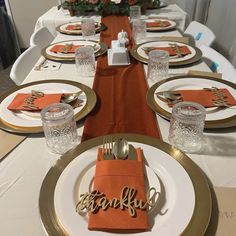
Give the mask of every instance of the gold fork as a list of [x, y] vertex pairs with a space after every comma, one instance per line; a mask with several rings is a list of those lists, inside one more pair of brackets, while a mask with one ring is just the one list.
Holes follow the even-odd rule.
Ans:
[[114, 159], [113, 152], [113, 140], [112, 136], [104, 136], [103, 139], [102, 154], [104, 160], [110, 160]]

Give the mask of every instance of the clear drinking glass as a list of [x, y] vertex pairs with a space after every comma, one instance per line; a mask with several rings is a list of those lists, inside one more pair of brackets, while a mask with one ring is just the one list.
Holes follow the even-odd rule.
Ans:
[[140, 19], [141, 17], [141, 7], [137, 5], [133, 6], [130, 6], [130, 20], [131, 22], [136, 19]]
[[82, 35], [85, 40], [92, 40], [94, 37], [96, 32], [95, 29], [95, 21], [93, 19], [87, 18], [88, 19], [83, 19], [81, 22], [81, 27]]
[[145, 39], [146, 35], [146, 22], [144, 20], [136, 19], [137, 20], [133, 20], [132, 25], [132, 27], [133, 37], [136, 43], [140, 43], [141, 41]]
[[41, 111], [41, 117], [45, 136], [47, 145], [50, 150], [54, 153], [62, 154], [64, 153], [78, 144], [78, 137], [76, 123], [74, 117], [74, 113], [73, 109], [70, 105], [61, 103], [56, 103], [48, 106]]
[[164, 79], [168, 77], [169, 61], [169, 54], [167, 51], [161, 50], [153, 50], [149, 52], [148, 56], [149, 58], [148, 63], [147, 78], [153, 82], [157, 82]]
[[93, 48], [89, 46], [84, 46], [86, 47], [81, 47], [76, 50], [75, 53], [75, 58], [77, 71], [80, 76], [93, 76], [95, 72], [95, 57], [94, 50]]
[[205, 108], [201, 105], [196, 103], [190, 102], [181, 102], [174, 105], [172, 111], [172, 115], [170, 123], [169, 137], [169, 141], [170, 141], [172, 145], [178, 148], [183, 151], [191, 153], [198, 152], [201, 150], [203, 143], [203, 133], [204, 125], [206, 114]]

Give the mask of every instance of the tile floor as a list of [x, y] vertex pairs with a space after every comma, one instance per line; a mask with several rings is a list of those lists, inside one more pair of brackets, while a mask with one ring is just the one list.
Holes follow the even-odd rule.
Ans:
[[9, 67], [3, 70], [0, 70], [0, 96], [6, 91], [16, 86], [14, 82], [10, 79], [9, 74], [10, 74], [11, 66], [9, 66]]

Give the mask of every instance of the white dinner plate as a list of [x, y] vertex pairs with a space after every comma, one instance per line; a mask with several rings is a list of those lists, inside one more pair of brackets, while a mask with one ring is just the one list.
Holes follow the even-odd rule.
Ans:
[[90, 46], [94, 48], [94, 53], [96, 53], [101, 49], [101, 45], [94, 41], [92, 41], [86, 40], [88, 41], [82, 40], [71, 40], [67, 41], [59, 42], [49, 45], [50, 46], [46, 47], [45, 52], [48, 57], [63, 59], [74, 59], [75, 57], [75, 53], [59, 53], [61, 52], [56, 53], [49, 50], [52, 48], [56, 45], [63, 45], [70, 44], [84, 46]]
[[[11, 124], [15, 126], [24, 127], [35, 127], [42, 126], [42, 124], [40, 116], [38, 112], [37, 113], [27, 112], [14, 112], [7, 109], [8, 105], [11, 103], [15, 96], [19, 93], [31, 93], [32, 90], [41, 91], [45, 93], [45, 94], [56, 93], [71, 93], [78, 92], [78, 87], [69, 84], [63, 83], [41, 83], [43, 84], [38, 84], [26, 87], [16, 91], [7, 96], [1, 103], [0, 106], [0, 116], [2, 120], [8, 122], [6, 123]], [[87, 100], [87, 98], [84, 92], [79, 96], [79, 99], [83, 100], [82, 104], [83, 105], [79, 107], [74, 109], [75, 114], [79, 112], [83, 109], [86, 104]]]
[[[166, 153], [155, 147], [144, 144], [132, 142], [133, 146], [137, 148], [141, 146], [146, 160], [148, 181], [150, 185], [154, 185], [157, 189], [161, 191], [160, 199], [157, 212], [153, 212], [149, 214], [150, 231], [142, 232], [138, 235], [164, 236], [171, 235], [180, 235], [188, 225], [192, 217], [195, 206], [195, 194], [192, 182], [184, 168], [174, 159]], [[96, 159], [98, 147], [95, 147], [82, 153], [67, 166], [60, 176], [57, 182], [54, 194], [54, 204], [56, 215], [63, 228], [70, 235], [85, 235], [89, 236], [106, 235], [118, 235], [114, 233], [95, 231], [88, 231], [88, 221], [87, 217], [79, 215], [75, 210], [76, 205], [80, 191], [87, 191], [91, 182], [95, 170], [94, 165]]]
[[145, 22], [149, 22], [162, 21], [167, 21], [171, 24], [169, 26], [165, 27], [147, 27], [147, 31], [163, 31], [172, 29], [176, 27], [176, 22], [171, 20], [165, 19], [161, 19], [155, 18], [157, 19], [149, 19], [145, 20]]
[[[67, 26], [72, 25], [80, 25], [81, 27], [81, 21], [77, 21], [79, 22], [72, 22], [61, 25], [58, 28], [58, 30], [63, 33], [68, 34], [80, 34], [82, 33], [81, 29], [77, 30], [71, 30], [67, 29]], [[96, 32], [101, 26], [101, 23], [97, 22], [95, 22], [95, 28]]]
[[143, 48], [148, 47], [169, 47], [169, 44], [171, 44], [175, 43], [179, 46], [184, 46], [188, 47], [191, 52], [191, 54], [189, 54], [183, 57], [171, 56], [169, 60], [170, 63], [175, 62], [181, 62], [186, 61], [192, 58], [196, 55], [196, 50], [192, 47], [186, 44], [177, 42], [169, 41], [151, 41], [153, 42], [149, 42], [141, 44], [137, 47], [137, 54], [145, 60], [148, 60], [148, 56], [143, 49]]
[[[177, 90], [189, 90], [187, 89], [196, 90], [206, 88], [216, 87], [219, 88], [226, 88], [231, 93], [234, 98], [236, 98], [236, 90], [232, 87], [224, 83], [223, 81], [219, 80], [215, 80], [200, 78], [192, 76], [188, 76], [187, 78], [180, 78], [171, 80], [164, 83], [157, 87], [154, 93], [154, 98], [155, 102], [159, 105], [160, 108], [169, 113], [173, 112], [172, 111], [172, 108], [168, 106], [165, 102], [161, 101], [155, 94], [158, 92], [162, 91]], [[224, 109], [220, 108], [206, 108], [206, 121], [215, 121], [229, 118], [236, 115], [236, 106], [233, 107]]]

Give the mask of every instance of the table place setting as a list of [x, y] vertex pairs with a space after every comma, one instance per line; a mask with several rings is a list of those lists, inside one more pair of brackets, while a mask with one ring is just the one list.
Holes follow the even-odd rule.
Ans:
[[[144, 235], [168, 235], [174, 231], [178, 235], [183, 234], [190, 235], [194, 232], [201, 236], [205, 232], [211, 213], [211, 198], [209, 189], [206, 179], [198, 168], [184, 153], [159, 140], [145, 136], [128, 134], [111, 135], [113, 136], [98, 137], [82, 143], [59, 159], [54, 167], [49, 170], [41, 186], [39, 202], [39, 207], [42, 221], [47, 232], [51, 234], [68, 234], [72, 236], [80, 233], [85, 235], [114, 235], [118, 233], [128, 235], [135, 232]], [[115, 158], [114, 145], [119, 139], [124, 141], [119, 145], [119, 149], [123, 149], [126, 142], [134, 147], [137, 160], [129, 159], [129, 151], [126, 158]], [[107, 152], [113, 159], [108, 159], [104, 156]], [[185, 210], [183, 215], [183, 206]]]
[[147, 33], [148, 32], [152, 32], [165, 31], [175, 29], [176, 25], [175, 21], [161, 19], [155, 18], [157, 19], [149, 19], [145, 20], [146, 24]]
[[69, 41], [65, 41], [54, 43], [48, 46], [42, 50], [42, 55], [49, 60], [60, 61], [74, 61], [75, 59], [75, 52], [78, 48], [85, 47], [89, 47], [93, 48], [96, 57], [100, 56], [106, 53], [107, 49], [107, 46], [103, 43], [91, 40], [67, 40]]
[[170, 67], [174, 67], [191, 64], [200, 60], [202, 56], [202, 52], [198, 48], [190, 46], [190, 45], [182, 43], [171, 41], [152, 41], [148, 42], [145, 42], [141, 44], [139, 44], [130, 51], [131, 54], [135, 59], [144, 63], [148, 63], [148, 58], [149, 60], [148, 54], [150, 51], [157, 50], [163, 50], [167, 51], [170, 55], [169, 60], [169, 65]]
[[[72, 22], [63, 24], [59, 26], [57, 26], [56, 30], [61, 33], [63, 34], [74, 35], [82, 35], [82, 29], [81, 24], [82, 26], [82, 21], [75, 21], [77, 22]], [[100, 23], [100, 22], [95, 21], [94, 23], [95, 25], [95, 32], [98, 33], [106, 29], [106, 27], [105, 25]]]
[[75, 120], [79, 121], [92, 111], [96, 103], [96, 96], [93, 90], [82, 84], [75, 82], [63, 80], [48, 80], [46, 81], [29, 83], [18, 87], [7, 92], [1, 97], [0, 111], [1, 119], [0, 125], [2, 129], [19, 133], [35, 133], [42, 132], [42, 122], [40, 113], [43, 108], [55, 103], [68, 104], [74, 107]]
[[172, 111], [172, 107], [179, 102], [185, 101], [198, 103], [205, 107], [206, 111], [205, 128], [209, 129], [212, 128], [222, 128], [231, 127], [235, 126], [236, 122], [235, 110], [236, 100], [236, 89], [235, 84], [224, 80], [205, 76], [197, 75], [180, 75], [163, 80], [154, 84], [149, 90], [147, 96], [147, 102], [150, 107], [156, 112], [163, 117], [170, 120]]

